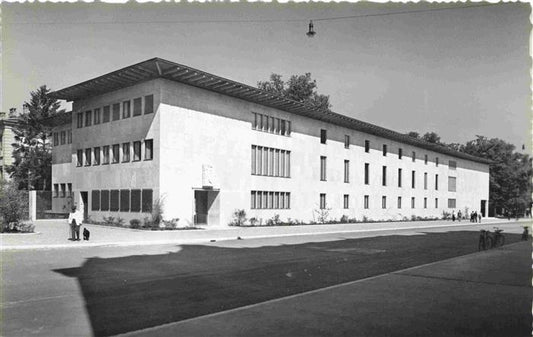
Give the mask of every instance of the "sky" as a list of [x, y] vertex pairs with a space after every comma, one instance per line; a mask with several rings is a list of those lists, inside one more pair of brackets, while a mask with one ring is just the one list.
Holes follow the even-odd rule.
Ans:
[[[54, 4], [49, 3], [17, 4], [3, 2], [2, 10], [2, 112], [14, 106], [20, 111], [30, 92], [43, 84], [57, 90], [156, 56], [253, 86], [277, 72], [287, 79], [292, 75], [310, 72], [317, 83], [319, 93], [329, 95], [333, 111], [403, 133], [435, 131], [446, 142], [465, 142], [479, 135], [503, 139], [516, 145], [519, 150], [524, 143], [531, 153], [531, 108], [530, 5], [526, 3], [501, 3], [479, 7], [488, 3], [417, 4], [339, 3], [186, 3], [114, 4], [92, 3]], [[315, 38], [306, 37], [310, 18], [314, 20]], [[425, 9], [454, 8], [450, 10], [425, 11]]]

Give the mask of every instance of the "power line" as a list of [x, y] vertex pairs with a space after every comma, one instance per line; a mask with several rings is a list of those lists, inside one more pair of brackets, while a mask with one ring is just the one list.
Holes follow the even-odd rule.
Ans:
[[[198, 23], [270, 23], [293, 22], [308, 22], [310, 19], [220, 19], [218, 20], [161, 20], [139, 21], [94, 21], [82, 22], [78, 21], [74, 22], [6, 22], [4, 19], [4, 25], [63, 25], [67, 24], [80, 25], [100, 24], [105, 25], [112, 24], [121, 24], [125, 25], [132, 24], [175, 24]], [[409, 10], [383, 13], [367, 14], [334, 17], [316, 18], [311, 18], [312, 21], [326, 21], [345, 20], [361, 18], [387, 16], [407, 14], [413, 14], [455, 10], [475, 8], [486, 7], [498, 5], [502, 5], [502, 3], [492, 3], [488, 4], [471, 5], [456, 7], [451, 7], [416, 10]]]

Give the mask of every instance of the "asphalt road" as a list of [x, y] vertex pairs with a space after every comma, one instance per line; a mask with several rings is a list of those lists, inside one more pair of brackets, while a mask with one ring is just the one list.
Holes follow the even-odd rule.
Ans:
[[[384, 232], [377, 236], [360, 233], [231, 241], [201, 245], [79, 248], [74, 249], [2, 252], [2, 336], [42, 335], [47, 336], [105, 336], [138, 331], [151, 335], [156, 332], [150, 328], [192, 320], [245, 307], [273, 301], [385, 274], [476, 252], [478, 233], [474, 228], [467, 231], [456, 228], [436, 230]], [[503, 285], [522, 289], [514, 293], [499, 289], [501, 311], [491, 312], [485, 319], [494, 321], [499, 313], [508, 319], [510, 311], [515, 318], [499, 322], [500, 328], [495, 330], [492, 324], [473, 323], [479, 328], [463, 336], [518, 336], [525, 331], [529, 332], [531, 307], [526, 313], [522, 302], [515, 300], [523, 297], [523, 288], [530, 294], [530, 251], [526, 250], [526, 271], [516, 277], [518, 284]], [[390, 288], [395, 284], [406, 284], [405, 275], [397, 273], [397, 280], [375, 280], [382, 288], [378, 300], [396, 296], [399, 317], [403, 317], [400, 309], [430, 303], [426, 316], [431, 319], [435, 303], [420, 300], [447, 289], [429, 287], [409, 281], [403, 293], [395, 294]], [[284, 315], [286, 325], [298, 321], [301, 326], [316, 324], [323, 306], [324, 315], [331, 318], [335, 311], [329, 292], [327, 297], [311, 297], [305, 307], [317, 306], [318, 316], [298, 316], [297, 312]], [[367, 327], [366, 336], [383, 335], [387, 326], [379, 312], [371, 312], [364, 316]], [[211, 335], [225, 335], [231, 331], [248, 332], [240, 335], [261, 335], [257, 320], [240, 320], [239, 329]], [[489, 298], [499, 284], [474, 280], [476, 284], [469, 293]], [[350, 298], [349, 304], [359, 300], [376, 300], [376, 296], [368, 298], [371, 289], [356, 289], [348, 295], [337, 294], [338, 300]], [[500, 226], [506, 230], [506, 245], [518, 241], [519, 225], [511, 224]], [[342, 335], [350, 329], [331, 330], [325, 321], [311, 335]], [[267, 335], [295, 335], [297, 330], [271, 324]], [[355, 327], [348, 314], [336, 313], [335, 326]], [[453, 303], [445, 303], [449, 319], [461, 320], [458, 310], [455, 318]], [[266, 310], [268, 321], [284, 310]], [[496, 262], [505, 266], [506, 258], [494, 258]], [[211, 323], [210, 333], [218, 325]], [[198, 335], [210, 335], [200, 329]], [[159, 335], [165, 335], [165, 330], [159, 330]]]

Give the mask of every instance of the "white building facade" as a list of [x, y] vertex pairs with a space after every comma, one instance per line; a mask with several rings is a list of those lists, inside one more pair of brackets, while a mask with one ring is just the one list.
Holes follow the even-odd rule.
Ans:
[[[383, 220], [400, 220], [413, 217], [441, 217], [444, 212], [486, 211], [489, 189], [489, 166], [487, 161], [419, 140], [335, 113], [318, 111], [302, 104], [277, 97], [254, 88], [165, 60], [155, 58], [55, 92], [55, 97], [73, 102], [72, 118], [54, 122], [59, 144], [54, 147], [52, 175], [54, 192], [53, 212], [62, 212], [72, 200], [86, 208], [86, 215], [98, 221], [107, 216], [142, 220], [149, 215], [155, 200], [162, 200], [165, 219], [179, 218], [181, 224], [229, 225], [235, 210], [245, 210], [248, 217], [263, 223], [277, 215], [282, 220], [315, 221], [326, 212], [330, 220], [344, 218]], [[70, 138], [61, 144], [62, 131]]]

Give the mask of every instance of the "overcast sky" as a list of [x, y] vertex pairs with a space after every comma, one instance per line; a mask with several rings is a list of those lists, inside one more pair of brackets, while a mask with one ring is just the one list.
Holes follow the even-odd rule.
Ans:
[[[518, 146], [531, 144], [531, 110], [529, 36], [531, 32], [529, 4], [512, 3], [470, 8], [332, 20], [318, 19], [465, 6], [465, 4], [375, 4], [367, 3], [335, 4], [192, 4], [184, 3], [136, 4], [14, 4], [2, 3], [2, 110], [17, 107], [19, 111], [31, 92], [43, 83], [56, 90], [156, 56], [254, 86], [274, 72], [285, 76], [310, 72], [317, 81], [319, 92], [330, 96], [333, 111], [401, 132], [416, 131], [435, 131], [447, 142], [464, 142], [478, 135], [502, 138]], [[314, 19], [316, 36], [310, 39], [305, 35], [309, 19]]]

